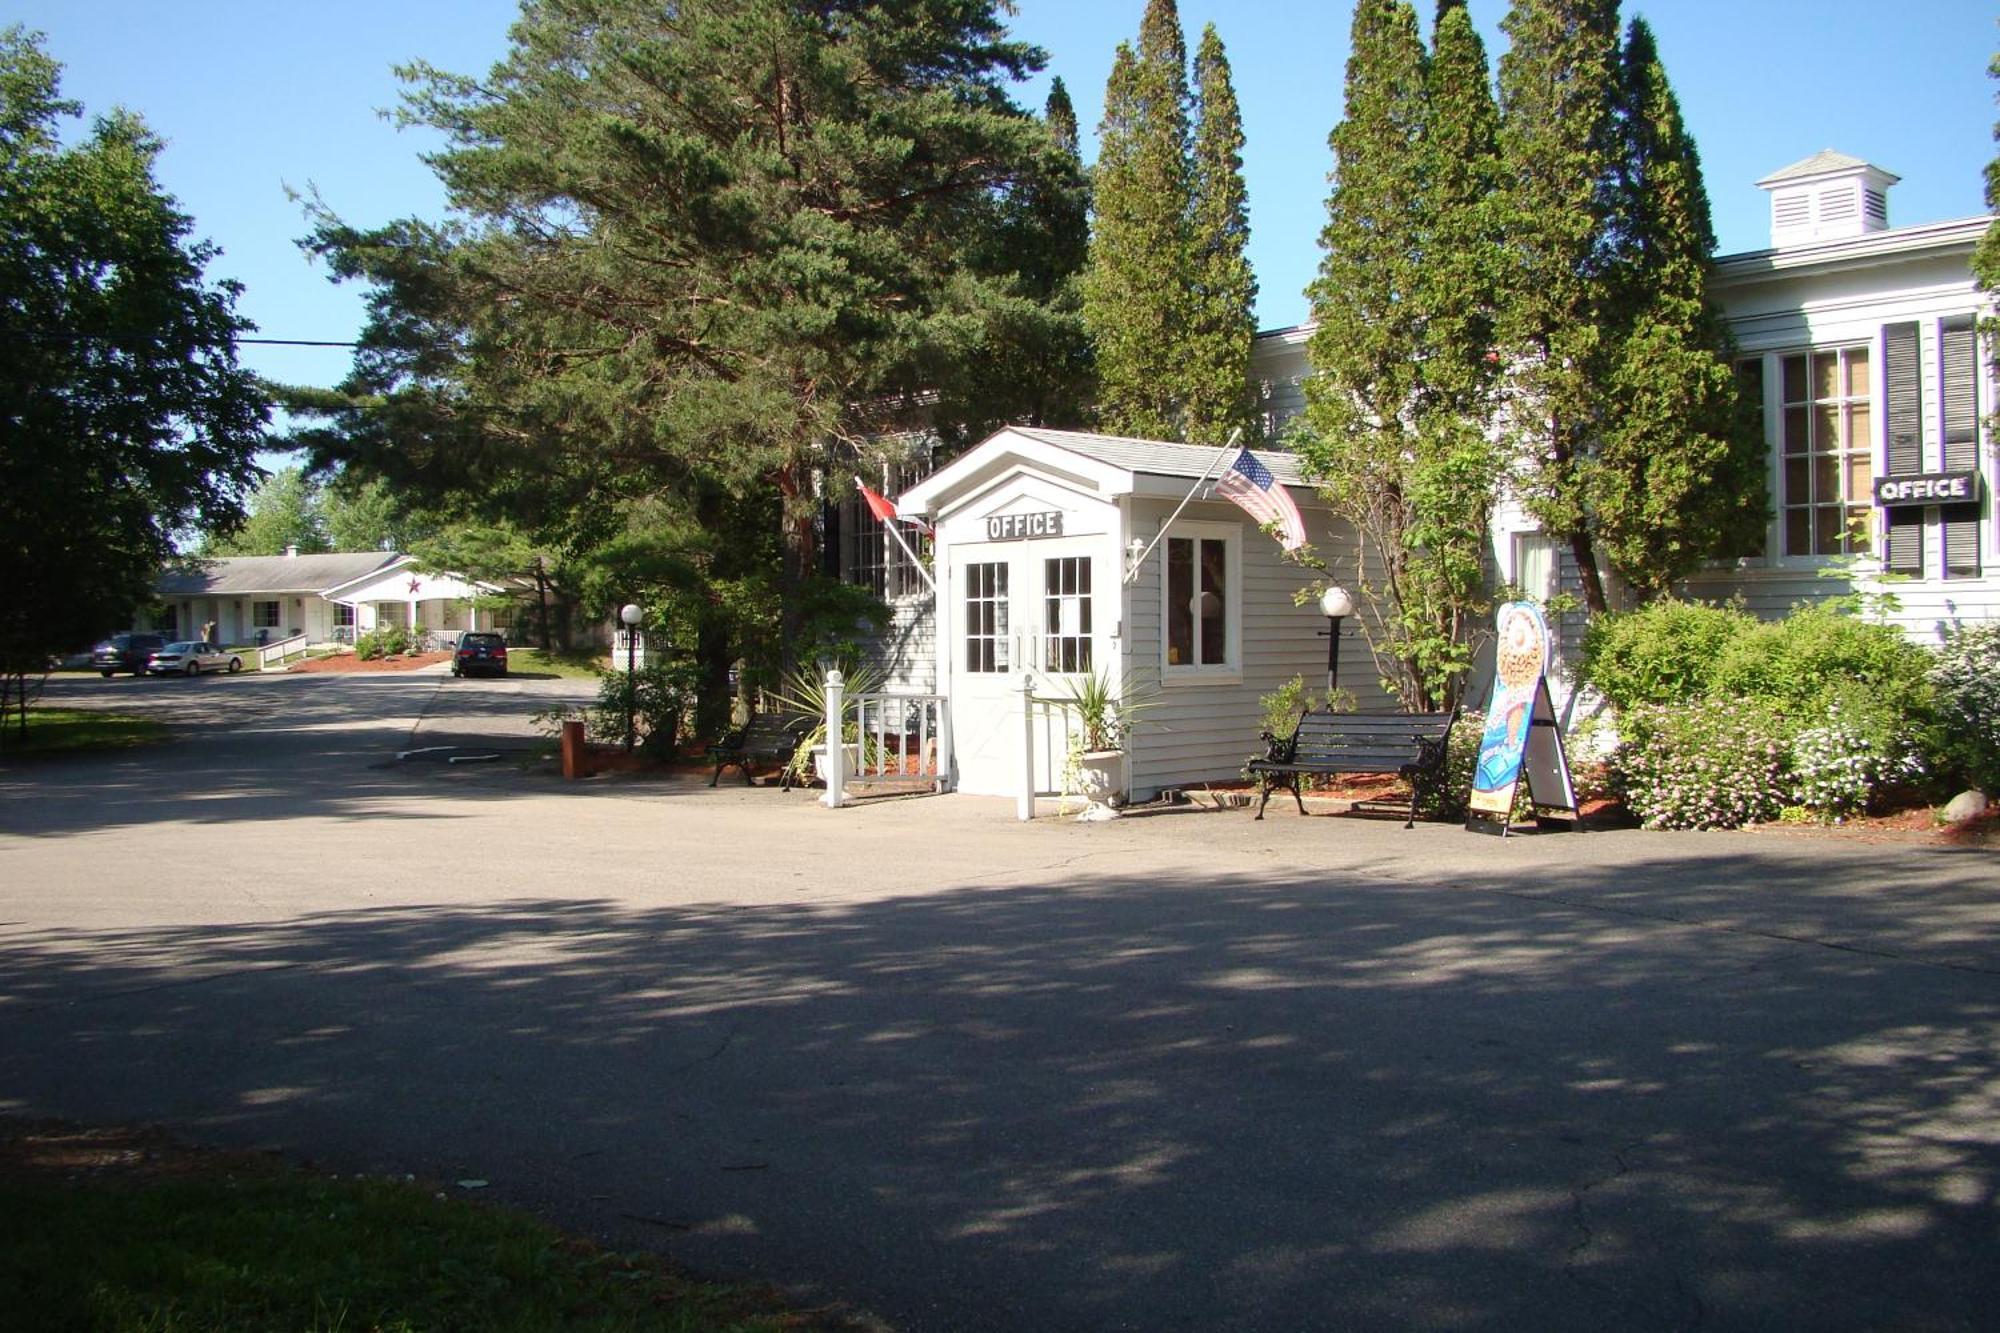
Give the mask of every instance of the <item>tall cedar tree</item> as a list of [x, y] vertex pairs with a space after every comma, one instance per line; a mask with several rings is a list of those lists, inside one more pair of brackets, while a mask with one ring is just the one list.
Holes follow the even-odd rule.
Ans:
[[1591, 611], [1607, 610], [1607, 573], [1614, 571], [1643, 599], [1657, 596], [1708, 558], [1753, 547], [1765, 522], [1762, 446], [1752, 411], [1738, 403], [1726, 330], [1704, 292], [1714, 241], [1698, 160], [1645, 24], [1636, 22], [1621, 53], [1615, 0], [1518, 0], [1502, 25], [1514, 42], [1500, 65], [1506, 235], [1512, 260], [1501, 334], [1512, 359], [1510, 431], [1517, 487], [1527, 507], [1574, 555]]
[[1499, 62], [1500, 143], [1506, 183], [1500, 198], [1509, 262], [1499, 335], [1511, 365], [1508, 441], [1514, 456], [1514, 483], [1522, 501], [1553, 538], [1567, 541], [1575, 556], [1587, 606], [1599, 612], [1608, 606], [1583, 473], [1609, 412], [1607, 389], [1615, 360], [1609, 238], [1610, 204], [1619, 166], [1617, 0], [1517, 0], [1501, 25], [1512, 43]]
[[60, 67], [38, 37], [12, 26], [0, 33], [0, 346], [0, 573], [9, 591], [0, 608], [0, 731], [54, 652], [69, 651], [130, 620], [149, 601], [156, 571], [176, 556], [175, 535], [191, 528], [226, 529], [242, 519], [241, 495], [255, 481], [269, 403], [253, 376], [236, 363], [236, 340], [252, 326], [234, 314], [238, 285], [204, 278], [217, 250], [190, 238], [194, 225], [154, 179], [162, 143], [134, 114], [113, 111], [65, 146], [62, 124], [81, 110], [60, 96]]
[[[1973, 257], [1971, 265], [1979, 290], [2000, 295], [2000, 220], [1996, 220], [1984, 233]], [[1984, 169], [1984, 199], [1989, 209], [2000, 214], [2000, 153]], [[1989, 315], [1980, 321], [1982, 330], [1989, 340], [1988, 346], [1995, 350], [1994, 366], [2000, 370], [2000, 317]], [[1989, 77], [2000, 80], [2000, 55], [1996, 55], [1989, 64]], [[1993, 133], [1996, 142], [2000, 142], [2000, 122], [1996, 122]], [[1996, 427], [2000, 429], [2000, 414], [1996, 414]]]
[[1599, 446], [1582, 461], [1584, 507], [1603, 558], [1642, 599], [1654, 600], [1709, 558], [1754, 550], [1767, 520], [1764, 443], [1755, 405], [1738, 401], [1731, 337], [1706, 288], [1715, 239], [1697, 153], [1644, 20], [1633, 20], [1627, 32], [1620, 77], [1621, 164], [1613, 206], [1617, 346], [1607, 386], [1609, 406]]
[[[381, 282], [377, 319], [351, 387], [383, 401], [340, 416], [318, 443], [339, 460], [476, 496], [499, 494], [524, 531], [588, 550], [629, 541], [633, 526], [669, 509], [687, 536], [701, 603], [733, 610], [738, 623], [701, 630], [704, 709], [713, 715], [731, 653], [748, 650], [749, 618], [796, 651], [814, 563], [817, 471], [830, 444], [857, 447], [998, 322], [1032, 317], [1013, 276], [967, 262], [1002, 219], [1002, 200], [1050, 158], [1048, 129], [1010, 102], [1004, 86], [1040, 66], [1040, 52], [1007, 39], [991, 0], [692, 0], [669, 8], [636, 0], [528, 0], [505, 59], [480, 81], [415, 66], [405, 118], [444, 131], [449, 146], [430, 157], [457, 217], [451, 226], [357, 234], [324, 217], [311, 243], [342, 271]], [[767, 538], [783, 517], [782, 551]]]
[[1346, 116], [1329, 138], [1336, 158], [1321, 274], [1310, 290], [1318, 326], [1308, 349], [1316, 374], [1307, 380], [1308, 411], [1297, 445], [1328, 499], [1361, 536], [1360, 563], [1352, 578], [1362, 596], [1363, 628], [1383, 677], [1405, 705], [1419, 712], [1456, 705], [1483, 610], [1481, 561], [1496, 476], [1485, 428], [1494, 372], [1489, 359], [1495, 259], [1485, 201], [1494, 181], [1494, 119], [1483, 49], [1460, 4], [1446, 3], [1439, 14], [1436, 58], [1426, 59], [1413, 8], [1403, 0], [1362, 0], [1355, 10], [1346, 90]]
[[1223, 441], [1240, 428], [1247, 436], [1253, 424], [1254, 401], [1249, 376], [1257, 285], [1247, 258], [1249, 231], [1247, 192], [1242, 169], [1243, 131], [1225, 48], [1213, 24], [1207, 24], [1198, 45], [1193, 65], [1197, 115], [1192, 150], [1192, 230], [1196, 307], [1183, 350], [1190, 375], [1186, 405], [1187, 435], [1195, 441]]
[[1102, 427], [1119, 434], [1175, 440], [1190, 438], [1187, 334], [1198, 322], [1186, 52], [1175, 0], [1148, 0], [1137, 49], [1121, 42], [1108, 80], [1092, 184], [1094, 217], [1083, 291], [1085, 320], [1093, 342], [1098, 382], [1097, 410]]

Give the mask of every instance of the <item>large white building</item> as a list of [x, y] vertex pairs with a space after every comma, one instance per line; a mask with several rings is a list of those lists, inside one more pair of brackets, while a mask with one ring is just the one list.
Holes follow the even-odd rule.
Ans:
[[[1209, 498], [1169, 516], [1214, 451], [1068, 432], [1004, 430], [937, 473], [903, 488], [902, 510], [936, 519], [936, 597], [859, 511], [839, 526], [842, 571], [884, 593], [897, 613], [883, 661], [895, 685], [951, 699], [962, 791], [1012, 792], [1022, 770], [1021, 676], [1046, 694], [1083, 669], [1157, 677], [1166, 703], [1130, 748], [1130, 789], [1142, 798], [1163, 787], [1234, 777], [1257, 739], [1260, 694], [1324, 670], [1323, 620], [1292, 595], [1309, 581], [1239, 509]], [[1912, 637], [1934, 641], [1955, 624], [2000, 616], [2000, 538], [1991, 497], [1999, 477], [1986, 418], [1995, 408], [1992, 376], [1975, 330], [1983, 304], [1968, 264], [1990, 218], [1891, 228], [1887, 197], [1897, 178], [1880, 167], [1828, 150], [1759, 181], [1771, 197], [1771, 246], [1718, 260], [1713, 289], [1737, 341], [1743, 380], [1762, 401], [1771, 520], [1759, 550], [1710, 567], [1685, 588], [1695, 598], [1736, 598], [1766, 617], [1863, 586], [1895, 594], [1894, 618]], [[1574, 586], [1574, 561], [1516, 506], [1503, 503], [1492, 530], [1494, 579], [1545, 597]], [[1260, 335], [1252, 362], [1271, 439], [1302, 408], [1309, 326]], [[1266, 453], [1338, 574], [1354, 546], [1281, 454]], [[1386, 706], [1358, 643], [1342, 659], [1341, 684], [1369, 706]], [[1158, 537], [1153, 553], [1135, 567], [1131, 556]]]

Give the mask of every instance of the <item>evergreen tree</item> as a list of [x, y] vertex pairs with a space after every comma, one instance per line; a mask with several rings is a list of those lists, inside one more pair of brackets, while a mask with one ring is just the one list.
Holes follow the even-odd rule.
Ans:
[[1592, 611], [1606, 610], [1607, 600], [1581, 473], [1605, 420], [1612, 355], [1609, 323], [1614, 314], [1607, 260], [1611, 195], [1619, 166], [1617, 0], [1517, 0], [1501, 25], [1512, 43], [1499, 63], [1500, 139], [1505, 185], [1498, 199], [1509, 262], [1498, 334], [1509, 360], [1511, 404], [1507, 422], [1515, 491], [1551, 537], [1568, 543], [1576, 559], [1586, 602]]
[[1198, 323], [1186, 53], [1174, 0], [1148, 0], [1137, 50], [1121, 42], [1108, 81], [1092, 185], [1094, 220], [1083, 288], [1083, 314], [1093, 342], [1099, 388], [1097, 406], [1102, 426], [1116, 433], [1175, 440], [1188, 438], [1189, 375], [1183, 351], [1186, 332]]
[[1628, 28], [1619, 83], [1620, 164], [1611, 219], [1614, 254], [1615, 344], [1602, 437], [1581, 468], [1584, 503], [1598, 549], [1623, 580], [1646, 600], [1660, 596], [1707, 558], [1753, 549], [1766, 524], [1765, 445], [1754, 405], [1739, 403], [1732, 361], [1733, 345], [1719, 311], [1706, 294], [1715, 240], [1698, 156], [1644, 20], [1635, 19]]
[[1297, 444], [1320, 488], [1360, 537], [1360, 562], [1350, 580], [1361, 594], [1362, 626], [1385, 680], [1409, 708], [1425, 711], [1456, 704], [1483, 606], [1481, 561], [1496, 475], [1486, 435], [1494, 256], [1483, 207], [1493, 176], [1493, 114], [1483, 50], [1460, 5], [1448, 3], [1439, 17], [1437, 59], [1427, 59], [1408, 0], [1359, 0], [1353, 22], [1344, 118], [1329, 138], [1336, 158], [1320, 276], [1310, 289], [1317, 327], [1308, 349], [1315, 373], [1307, 382], [1307, 425]]
[[[1971, 261], [1971, 265], [1979, 290], [2000, 294], [2000, 220], [1996, 220], [1984, 233]], [[1988, 208], [2000, 214], [2000, 153], [1996, 155], [1984, 170], [1984, 198]], [[1981, 329], [1989, 341], [1987, 345], [1995, 350], [1994, 366], [2000, 369], [2000, 317], [1989, 315], [1981, 320]], [[1988, 65], [1989, 78], [2000, 79], [2000, 55], [1996, 55]], [[2000, 143], [2000, 122], [1995, 123], [1993, 138]]]
[[1205, 26], [1194, 60], [1194, 87], [1198, 111], [1192, 149], [1192, 234], [1196, 307], [1182, 352], [1189, 377], [1186, 406], [1187, 437], [1197, 441], [1221, 441], [1240, 428], [1248, 436], [1253, 425], [1254, 401], [1249, 379], [1257, 285], [1246, 255], [1249, 232], [1247, 194], [1242, 172], [1243, 131], [1226, 52], [1213, 23]]
[[414, 495], [443, 490], [508, 517], [534, 547], [608, 551], [636, 513], [666, 514], [705, 586], [689, 600], [718, 609], [697, 628], [704, 710], [714, 716], [732, 659], [752, 638], [809, 654], [800, 621], [816, 571], [819, 476], [829, 445], [856, 447], [941, 379], [941, 368], [993, 342], [994, 330], [1032, 314], [1017, 276], [975, 263], [1006, 218], [1006, 202], [1051, 156], [1048, 130], [1009, 101], [1004, 85], [1039, 66], [1040, 52], [1007, 39], [991, 0], [853, 0], [830, 9], [775, 0], [697, 0], [666, 7], [637, 0], [528, 0], [504, 61], [478, 81], [416, 66], [406, 118], [445, 132], [448, 147], [430, 157], [456, 214], [447, 228], [405, 223], [363, 234], [322, 215], [311, 243], [341, 273], [380, 283], [373, 324], [331, 428], [315, 436], [319, 461], [350, 462]]

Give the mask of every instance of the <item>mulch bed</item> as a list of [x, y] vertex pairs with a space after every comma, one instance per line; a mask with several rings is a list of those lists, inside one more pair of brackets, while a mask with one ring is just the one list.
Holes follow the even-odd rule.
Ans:
[[449, 650], [365, 660], [352, 653], [342, 653], [324, 657], [307, 659], [290, 667], [289, 671], [308, 673], [344, 673], [407, 672], [449, 661], [452, 655]]

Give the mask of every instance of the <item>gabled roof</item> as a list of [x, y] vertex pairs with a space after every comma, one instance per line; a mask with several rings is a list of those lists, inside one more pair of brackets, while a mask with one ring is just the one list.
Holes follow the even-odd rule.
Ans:
[[1825, 149], [1807, 158], [1783, 168], [1757, 181], [1756, 185], [1762, 188], [1839, 172], [1866, 170], [1879, 174], [1891, 185], [1901, 178], [1864, 160], [1830, 149]]
[[[1011, 426], [1007, 432], [1076, 453], [1124, 471], [1152, 475], [1195, 479], [1207, 472], [1219, 475], [1229, 459], [1218, 461], [1221, 446], [1177, 443], [1091, 433]], [[1277, 481], [1294, 486], [1307, 486], [1295, 456], [1267, 445], [1252, 445], [1253, 451]]]
[[409, 558], [392, 552], [370, 552], [281, 556], [223, 557], [204, 559], [187, 568], [167, 570], [156, 582], [155, 589], [162, 596], [244, 596], [261, 593], [316, 593], [374, 574]]

